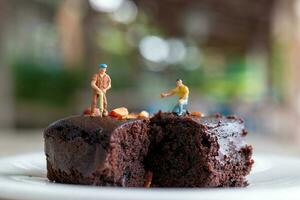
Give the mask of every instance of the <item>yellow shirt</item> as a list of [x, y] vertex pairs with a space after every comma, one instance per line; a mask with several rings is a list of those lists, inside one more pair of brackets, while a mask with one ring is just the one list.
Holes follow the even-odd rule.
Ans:
[[180, 99], [187, 99], [189, 94], [189, 90], [187, 86], [183, 85], [178, 87], [177, 87], [172, 90], [172, 92], [179, 96]]

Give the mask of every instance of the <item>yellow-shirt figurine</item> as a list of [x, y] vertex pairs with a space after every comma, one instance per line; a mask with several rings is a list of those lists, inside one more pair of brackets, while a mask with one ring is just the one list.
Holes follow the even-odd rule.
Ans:
[[188, 100], [189, 96], [189, 90], [187, 86], [183, 84], [182, 80], [181, 79], [177, 79], [176, 82], [176, 88], [173, 89], [169, 91], [161, 93], [161, 96], [162, 98], [171, 96], [176, 95], [179, 97], [178, 103], [176, 105], [173, 109], [173, 112], [177, 113], [180, 116], [187, 111]]

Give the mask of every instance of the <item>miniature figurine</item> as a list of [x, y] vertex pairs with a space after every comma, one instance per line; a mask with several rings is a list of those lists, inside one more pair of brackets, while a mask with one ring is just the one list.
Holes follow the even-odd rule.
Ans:
[[183, 84], [181, 79], [177, 79], [176, 82], [176, 88], [173, 89], [167, 92], [160, 93], [162, 98], [171, 96], [176, 95], [179, 97], [178, 104], [174, 107], [173, 112], [177, 113], [180, 117], [185, 111], [186, 113], [188, 103], [189, 91], [188, 87]]
[[91, 108], [91, 114], [92, 116], [96, 116], [97, 114], [96, 109], [97, 105], [97, 101], [99, 101], [99, 104], [100, 116], [106, 116], [108, 115], [107, 106], [107, 102], [106, 93], [111, 87], [111, 80], [109, 75], [107, 73], [106, 75], [107, 65], [105, 64], [99, 64], [99, 68], [98, 73], [94, 74], [92, 78], [91, 85], [91, 86], [93, 90], [93, 94]]

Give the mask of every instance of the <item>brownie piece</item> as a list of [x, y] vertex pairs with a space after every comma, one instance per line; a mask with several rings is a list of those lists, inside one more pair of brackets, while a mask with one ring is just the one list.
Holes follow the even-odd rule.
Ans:
[[52, 124], [44, 130], [45, 146], [45, 150], [47, 162], [47, 176], [49, 180], [61, 183], [81, 184], [88, 185], [115, 186], [132, 187], [144, 185], [144, 177], [145, 171], [142, 162], [148, 150], [149, 143], [148, 136], [148, 123], [144, 120], [119, 120], [109, 117], [103, 117], [76, 116], [60, 120]]
[[153, 172], [152, 187], [226, 187], [247, 186], [245, 176], [249, 174], [253, 161], [251, 158], [252, 152], [252, 147], [246, 144], [243, 139], [247, 132], [246, 132], [243, 121], [235, 117], [229, 117], [227, 118], [218, 116], [214, 117], [204, 117], [200, 118], [187, 115], [183, 116], [178, 116], [171, 113], [157, 113], [150, 121], [150, 144], [149, 151], [145, 160], [145, 165], [148, 171]]
[[44, 132], [45, 142], [45, 149], [47, 160], [48, 177], [50, 181], [65, 183], [110, 186], [133, 187], [143, 187], [147, 174], [153, 174], [151, 187], [226, 187], [247, 186], [245, 176], [249, 174], [253, 161], [251, 157], [253, 148], [244, 142], [244, 137], [247, 132], [241, 119], [234, 117], [223, 117], [219, 116], [198, 118], [188, 115], [180, 116], [170, 113], [159, 112], [149, 120], [119, 120], [109, 117], [103, 117], [75, 116], [52, 123]]

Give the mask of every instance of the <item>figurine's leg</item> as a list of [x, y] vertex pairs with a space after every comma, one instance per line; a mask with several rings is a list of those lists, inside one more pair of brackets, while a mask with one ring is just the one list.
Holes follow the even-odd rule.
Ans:
[[178, 110], [177, 114], [180, 116], [185, 112], [186, 112], [188, 101], [189, 100], [184, 100], [186, 101], [180, 102], [178, 104]]
[[183, 107], [183, 112], [187, 112], [187, 110], [188, 102], [186, 102], [188, 101], [184, 102]]
[[97, 94], [93, 94], [92, 99], [91, 110], [91, 114], [94, 115], [95, 115], [96, 111], [95, 110], [97, 106], [97, 102], [98, 96]]
[[180, 110], [180, 106], [178, 102], [174, 107], [172, 111], [173, 112], [178, 114]]
[[103, 115], [106, 116], [108, 115], [107, 106], [107, 100], [106, 95], [107, 94], [103, 93]]
[[179, 110], [178, 114], [180, 117], [183, 113], [183, 108], [184, 104], [179, 102], [178, 106], [179, 104]]

